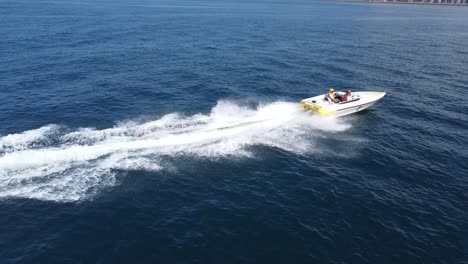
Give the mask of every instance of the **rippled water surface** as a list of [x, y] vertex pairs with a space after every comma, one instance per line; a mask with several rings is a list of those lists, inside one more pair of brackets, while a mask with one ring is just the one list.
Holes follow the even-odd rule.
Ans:
[[[0, 1], [0, 263], [402, 263], [465, 263], [468, 259], [468, 104], [466, 100], [468, 81], [468, 8], [450, 7], [294, 1], [101, 1]], [[344, 118], [324, 119], [299, 112], [297, 100], [321, 93], [332, 86], [339, 89], [387, 91], [386, 97], [370, 109]]]

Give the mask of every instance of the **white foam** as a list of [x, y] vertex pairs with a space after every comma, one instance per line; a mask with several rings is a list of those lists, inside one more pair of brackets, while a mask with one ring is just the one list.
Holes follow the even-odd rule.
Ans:
[[[325, 120], [302, 113], [296, 103], [280, 102], [260, 105], [255, 109], [228, 101], [220, 101], [208, 115], [199, 114], [188, 117], [175, 113], [164, 116], [156, 120], [146, 122], [126, 121], [108, 129], [98, 130], [91, 128], [84, 128], [72, 132], [59, 134], [57, 126], [51, 125], [17, 134], [0, 137], [0, 144], [3, 154], [0, 158], [0, 197], [20, 197], [60, 201], [74, 201], [91, 197], [102, 187], [116, 184], [114, 170], [147, 170], [156, 171], [164, 168], [159, 157], [181, 155], [211, 157], [217, 157], [229, 155], [247, 157], [251, 155], [247, 147], [254, 145], [262, 145], [274, 147], [299, 154], [316, 151], [313, 144], [318, 130], [332, 132], [347, 130], [351, 125], [340, 123], [333, 119]], [[55, 140], [48, 140], [53, 135]]]
[[58, 126], [54, 125], [49, 125], [37, 129], [31, 130], [16, 134], [11, 134], [0, 138], [0, 154], [4, 152], [11, 152], [25, 149], [33, 147], [35, 145], [40, 145], [43, 141], [47, 139], [48, 136], [58, 129]]

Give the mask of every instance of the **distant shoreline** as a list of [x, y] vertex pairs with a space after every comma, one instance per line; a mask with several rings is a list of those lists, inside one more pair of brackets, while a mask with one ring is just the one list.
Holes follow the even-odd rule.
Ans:
[[375, 0], [313, 0], [311, 1], [330, 2], [346, 2], [361, 3], [365, 3], [386, 4], [394, 4], [415, 5], [424, 5], [443, 6], [455, 6], [468, 7], [468, 3], [438, 3], [418, 2], [409, 2], [395, 1]]

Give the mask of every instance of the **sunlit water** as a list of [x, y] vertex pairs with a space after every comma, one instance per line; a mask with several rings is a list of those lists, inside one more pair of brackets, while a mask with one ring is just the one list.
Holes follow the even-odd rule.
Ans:
[[[0, 1], [0, 213], [0, 263], [102, 262], [107, 263], [275, 263], [461, 263], [467, 260], [468, 150], [468, 104], [464, 101], [468, 85], [468, 8], [294, 1], [285, 2], [125, 1]], [[344, 118], [324, 119], [299, 111], [298, 100], [325, 92], [331, 85], [337, 89], [386, 91], [388, 95], [370, 109]]]

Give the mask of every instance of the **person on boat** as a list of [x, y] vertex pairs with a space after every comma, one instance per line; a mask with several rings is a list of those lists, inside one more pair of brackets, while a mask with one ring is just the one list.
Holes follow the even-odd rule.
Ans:
[[329, 103], [338, 103], [339, 101], [339, 99], [337, 97], [335, 91], [334, 93], [334, 88], [330, 88], [325, 98]]
[[347, 90], [346, 94], [342, 97], [342, 101], [344, 102], [352, 98], [352, 92], [351, 90]]

